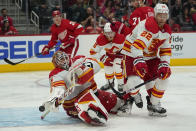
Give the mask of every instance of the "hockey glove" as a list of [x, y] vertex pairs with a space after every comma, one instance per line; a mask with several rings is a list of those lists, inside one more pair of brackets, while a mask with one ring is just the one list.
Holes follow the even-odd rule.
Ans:
[[107, 55], [103, 55], [100, 59], [101, 62], [104, 63], [110, 59]]
[[158, 75], [160, 79], [164, 80], [170, 77], [171, 73], [171, 70], [168, 63], [165, 61], [164, 61], [160, 63], [158, 69]]
[[148, 71], [148, 68], [146, 63], [143, 59], [142, 57], [138, 57], [133, 61], [134, 69], [135, 70], [137, 75], [139, 75], [142, 79]]
[[46, 45], [43, 47], [41, 54], [42, 52], [42, 55], [48, 55], [49, 53], [50, 48], [48, 47], [50, 46]]

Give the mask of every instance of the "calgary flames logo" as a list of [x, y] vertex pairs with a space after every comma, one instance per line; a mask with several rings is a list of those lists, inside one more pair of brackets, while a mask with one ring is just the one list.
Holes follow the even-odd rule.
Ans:
[[114, 46], [110, 49], [106, 48], [105, 47], [106, 52], [111, 53], [111, 54], [116, 52], [120, 49], [118, 47]]
[[65, 38], [67, 34], [67, 30], [62, 31], [64, 32], [59, 33], [58, 37], [61, 41], [62, 40]]
[[166, 39], [161, 40], [159, 39], [153, 39], [149, 47], [148, 48], [148, 49], [150, 52], [155, 51], [157, 51], [160, 46], [164, 43]]

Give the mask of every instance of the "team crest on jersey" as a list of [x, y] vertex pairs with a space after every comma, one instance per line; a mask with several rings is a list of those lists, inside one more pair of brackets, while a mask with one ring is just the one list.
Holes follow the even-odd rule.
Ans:
[[159, 39], [153, 39], [149, 47], [148, 46], [148, 51], [152, 52], [153, 51], [157, 51], [160, 46], [164, 43], [166, 39], [161, 40]]
[[62, 40], [65, 38], [67, 34], [67, 30], [62, 31], [64, 32], [59, 33], [58, 37], [61, 41]]
[[110, 53], [114, 53], [118, 51], [120, 49], [118, 47], [114, 46], [110, 49], [106, 48], [105, 47], [106, 52]]

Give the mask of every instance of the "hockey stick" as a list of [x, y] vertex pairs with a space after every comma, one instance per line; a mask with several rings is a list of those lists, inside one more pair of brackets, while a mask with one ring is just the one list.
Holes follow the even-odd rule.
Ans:
[[131, 91], [132, 91], [139, 88], [140, 87], [152, 81], [153, 81], [159, 77], [156, 77], [158, 76], [154, 77], [153, 78], [142, 83], [138, 85], [133, 88], [130, 89], [126, 91], [121, 93], [122, 92], [119, 92], [115, 89], [114, 88], [112, 85], [111, 87], [112, 90], [117, 96], [118, 97], [122, 99], [123, 99], [123, 96]]
[[[35, 54], [35, 55], [28, 58], [26, 58], [18, 62], [13, 62], [6, 58], [4, 58], [4, 61], [9, 64], [12, 65], [16, 65], [21, 63], [27, 60], [38, 56], [42, 54], [43, 53], [39, 53]], [[50, 49], [51, 50], [55, 48], [60, 47], [60, 45], [58, 46], [56, 46]], [[64, 47], [65, 48], [66, 48], [72, 44], [69, 44]]]

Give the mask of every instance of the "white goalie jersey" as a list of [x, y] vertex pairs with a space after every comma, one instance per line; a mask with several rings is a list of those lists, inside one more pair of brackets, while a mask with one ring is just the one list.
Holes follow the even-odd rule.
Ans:
[[73, 63], [69, 70], [69, 71], [63, 69], [57, 68], [56, 68], [53, 70], [51, 72], [49, 76], [51, 88], [50, 91], [51, 95], [51, 99], [55, 97], [59, 98], [63, 98], [63, 100], [70, 100], [77, 97], [79, 94], [88, 88], [93, 86], [94, 84], [93, 90], [97, 91], [96, 90], [97, 87], [93, 79], [94, 74], [100, 70], [100, 68], [99, 64], [96, 59], [90, 58], [86, 58], [82, 56], [77, 56], [73, 58]]

